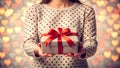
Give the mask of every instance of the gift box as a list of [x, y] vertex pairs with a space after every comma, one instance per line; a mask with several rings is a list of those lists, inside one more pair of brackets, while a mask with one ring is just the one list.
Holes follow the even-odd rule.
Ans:
[[41, 49], [43, 53], [47, 53], [58, 54], [73, 53], [77, 53], [78, 52], [79, 42], [78, 37], [77, 30], [72, 28], [73, 29], [68, 28], [62, 29], [64, 28], [52, 29], [53, 28], [44, 30], [43, 34], [42, 32], [41, 43]]

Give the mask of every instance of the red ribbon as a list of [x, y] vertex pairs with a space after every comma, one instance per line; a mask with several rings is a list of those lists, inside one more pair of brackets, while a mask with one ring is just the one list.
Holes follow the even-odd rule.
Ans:
[[58, 53], [61, 54], [63, 53], [62, 38], [65, 40], [66, 40], [70, 47], [75, 43], [68, 37], [66, 36], [77, 36], [79, 34], [75, 33], [72, 33], [70, 29], [69, 28], [65, 28], [64, 31], [62, 28], [58, 28], [58, 33], [56, 30], [52, 29], [50, 29], [48, 33], [45, 33], [41, 35], [44, 36], [49, 36], [45, 41], [46, 46], [48, 46], [51, 42], [53, 40], [56, 38], [58, 38]]

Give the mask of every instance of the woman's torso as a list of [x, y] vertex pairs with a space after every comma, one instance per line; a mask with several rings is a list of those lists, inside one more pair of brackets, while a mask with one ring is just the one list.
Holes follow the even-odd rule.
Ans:
[[[37, 23], [38, 21], [38, 27], [39, 43], [40, 41], [41, 35], [44, 31], [46, 29], [52, 28], [56, 29], [60, 27], [63, 28], [74, 28], [76, 29], [78, 34], [78, 38], [80, 38], [82, 29], [82, 26], [84, 22], [84, 18], [85, 10], [87, 6], [86, 6], [82, 4], [75, 3], [75, 4], [67, 8], [61, 9], [56, 9], [46, 5], [47, 4], [43, 4], [35, 5], [37, 9], [37, 11], [38, 15], [37, 13], [38, 18]], [[55, 54], [57, 55], [52, 56], [54, 57], [40, 58], [33, 58], [32, 68], [88, 68], [88, 64], [87, 64], [86, 60], [81, 60], [77, 58], [67, 57], [66, 57], [63, 55]]]

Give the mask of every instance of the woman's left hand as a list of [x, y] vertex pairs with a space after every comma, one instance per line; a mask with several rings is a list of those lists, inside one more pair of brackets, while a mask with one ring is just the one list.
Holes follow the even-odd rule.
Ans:
[[71, 57], [76, 58], [80, 58], [80, 55], [84, 54], [86, 51], [85, 49], [82, 49], [81, 52], [77, 53], [73, 53], [63, 54], [67, 57]]
[[66, 57], [73, 57], [77, 58], [78, 57], [85, 52], [85, 49], [83, 49], [83, 42], [79, 42], [79, 45], [82, 47], [79, 53], [74, 53], [70, 54], [72, 53], [64, 54]]

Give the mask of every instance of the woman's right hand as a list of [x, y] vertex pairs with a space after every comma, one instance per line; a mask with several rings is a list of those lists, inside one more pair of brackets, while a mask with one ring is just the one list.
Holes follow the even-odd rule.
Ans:
[[49, 57], [54, 56], [52, 54], [44, 53], [42, 52], [41, 48], [41, 44], [38, 44], [38, 46], [36, 46], [34, 50], [35, 54], [41, 57]]

